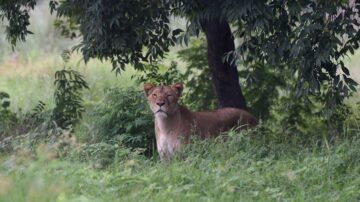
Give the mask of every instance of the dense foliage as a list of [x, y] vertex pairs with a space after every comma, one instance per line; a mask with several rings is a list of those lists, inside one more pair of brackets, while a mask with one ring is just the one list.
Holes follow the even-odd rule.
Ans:
[[[340, 103], [343, 98], [349, 96], [350, 91], [355, 90], [356, 82], [349, 77], [350, 74], [343, 61], [348, 54], [353, 54], [355, 49], [359, 48], [359, 35], [357, 28], [360, 22], [358, 18], [359, 1], [255, 1], [211, 1], [207, 2], [177, 1], [175, 11], [177, 15], [189, 16], [190, 24], [187, 29], [188, 34], [199, 33], [203, 22], [209, 19], [219, 17], [224, 18], [233, 23], [235, 27], [234, 35], [242, 40], [237, 49], [225, 57], [232, 55], [249, 69], [258, 72], [276, 71], [281, 72], [290, 70], [291, 74], [273, 74], [278, 79], [291, 76], [296, 82], [288, 87], [294, 87], [297, 97], [317, 94], [321, 95], [329, 100], [328, 105], [334, 105]], [[258, 79], [261, 84], [261, 76], [257, 78], [258, 74], [246, 76]], [[321, 86], [325, 86], [322, 90]]]
[[[327, 104], [331, 107], [340, 103], [342, 98], [349, 96], [351, 90], [355, 90], [356, 82], [349, 77], [349, 71], [345, 66], [343, 61], [348, 54], [353, 54], [355, 49], [359, 47], [359, 36], [356, 30], [359, 25], [358, 14], [359, 5], [356, 3], [333, 1], [303, 2], [289, 1], [285, 3], [274, 2], [262, 9], [262, 5], [256, 5], [255, 8], [250, 5], [229, 5], [227, 13], [234, 13], [230, 11], [241, 6], [245, 13], [258, 10], [256, 18], [246, 18], [243, 15], [238, 22], [238, 26], [242, 26], [243, 30], [238, 30], [237, 35], [244, 37], [244, 42], [239, 47], [236, 52], [246, 66], [253, 67], [255, 70], [260, 65], [266, 65], [270, 69], [276, 69], [292, 73], [285, 75], [281, 74], [277, 77], [289, 76], [296, 79], [295, 85], [289, 85], [294, 86], [295, 96], [298, 97], [305, 95], [321, 95], [329, 101]], [[237, 17], [230, 14], [229, 18]]]
[[[137, 68], [142, 68], [143, 62], [150, 62], [155, 60], [164, 56], [164, 53], [169, 51], [167, 47], [175, 45], [175, 36], [179, 34], [179, 30], [170, 30], [169, 22], [170, 8], [168, 3], [161, 1], [144, 1], [140, 0], [134, 1], [74, 1], [70, 0], [68, 1], [50, 1], [51, 8], [56, 12], [58, 17], [63, 17], [70, 18], [72, 23], [76, 25], [82, 37], [82, 42], [74, 49], [79, 49], [83, 54], [86, 61], [92, 57], [96, 57], [100, 59], [110, 59], [117, 71], [123, 70], [128, 63], [132, 64]], [[146, 49], [145, 53], [142, 51]]]
[[[187, 0], [177, 1], [91, 1], [87, 0], [77, 1], [67, 0], [65, 1], [50, 1], [50, 6], [60, 19], [67, 19], [59, 24], [64, 33], [73, 37], [79, 32], [82, 37], [81, 43], [74, 48], [83, 52], [85, 60], [94, 57], [111, 60], [114, 67], [118, 72], [125, 68], [125, 64], [130, 63], [138, 69], [144, 69], [143, 64], [163, 57], [169, 47], [174, 45], [180, 30], [170, 30], [169, 19], [171, 15], [185, 17], [188, 21], [186, 32], [178, 39], [187, 43], [190, 36], [197, 35], [202, 31], [206, 22], [216, 19], [222, 19], [233, 25], [235, 37], [240, 39], [241, 43], [235, 51], [229, 53], [225, 58], [229, 62], [241, 61], [248, 69], [254, 69], [255, 72], [277, 70], [280, 74], [273, 74], [277, 79], [286, 76], [294, 78], [295, 82], [289, 86], [294, 88], [296, 97], [318, 94], [326, 98], [328, 107], [332, 108], [355, 90], [356, 82], [350, 78], [350, 73], [344, 63], [344, 58], [358, 48], [360, 36], [356, 29], [360, 26], [358, 18], [359, 1], [314, 1], [310, 0], [298, 1], [284, 1], [280, 0], [262, 1], [236, 1], [232, 0], [224, 1], [213, 0], [204, 2]], [[0, 18], [9, 20], [8, 35], [14, 45], [17, 39], [23, 39], [28, 32], [28, 11], [32, 9], [35, 1], [3, 1], [0, 5]], [[13, 22], [17, 19], [24, 19], [17, 24]], [[280, 73], [284, 70], [291, 73], [284, 75]], [[257, 77], [250, 73], [248, 77]]]
[[88, 141], [91, 143], [105, 142], [112, 145], [120, 143], [128, 148], [142, 150], [147, 155], [153, 155], [156, 149], [154, 127], [152, 113], [148, 108], [146, 100], [143, 93], [132, 89], [108, 89], [103, 101], [100, 105], [96, 107], [91, 115], [95, 117], [94, 121], [95, 129], [95, 134], [92, 139], [87, 137]]
[[33, 9], [36, 4], [36, 0], [2, 0], [0, 3], [0, 19], [3, 21], [5, 18], [8, 22], [8, 26], [6, 26], [6, 33], [9, 40], [14, 47], [18, 41], [25, 41], [26, 35], [33, 33], [27, 29], [30, 24], [29, 17], [30, 19], [29, 11]]

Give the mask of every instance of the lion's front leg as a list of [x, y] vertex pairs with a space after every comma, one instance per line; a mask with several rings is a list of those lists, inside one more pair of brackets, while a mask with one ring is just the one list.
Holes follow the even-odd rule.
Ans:
[[158, 150], [159, 156], [160, 156], [160, 160], [164, 162], [169, 161], [171, 159], [171, 155], [166, 151], [162, 150]]

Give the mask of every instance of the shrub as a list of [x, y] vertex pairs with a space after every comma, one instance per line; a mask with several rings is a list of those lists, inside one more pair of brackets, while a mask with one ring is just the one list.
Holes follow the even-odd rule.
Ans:
[[8, 108], [10, 105], [10, 97], [8, 93], [4, 92], [0, 92], [0, 140], [1, 140], [8, 136], [8, 134], [11, 130], [13, 128], [16, 126], [16, 122], [18, 121], [16, 114], [12, 113]]
[[91, 142], [120, 142], [125, 146], [133, 149], [137, 148], [141, 148], [145, 149], [145, 154], [149, 155], [153, 154], [155, 146], [154, 141], [155, 137], [153, 120], [151, 111], [149, 109], [144, 96], [143, 93], [133, 89], [108, 89], [104, 101], [95, 110], [91, 116], [97, 117], [93, 124], [95, 125], [96, 135], [95, 139], [91, 140]]
[[55, 87], [56, 87], [54, 95], [55, 102], [56, 106], [53, 110], [52, 118], [59, 128], [68, 128], [76, 123], [82, 118], [82, 114], [84, 111], [83, 100], [81, 96], [81, 90], [89, 88], [83, 76], [78, 72], [74, 70], [64, 70], [66, 69], [55, 72]]
[[16, 114], [7, 109], [10, 104], [10, 96], [4, 92], [0, 92], [0, 152], [8, 152], [16, 148], [26, 147], [27, 148], [34, 148], [34, 146], [41, 142], [53, 143], [57, 141], [56, 139], [63, 133], [62, 129], [71, 129], [80, 120], [85, 109], [82, 102], [81, 90], [88, 87], [82, 75], [78, 71], [64, 69], [56, 72], [55, 75], [55, 83], [56, 87], [54, 95], [56, 104], [54, 109], [46, 110], [45, 107], [46, 104], [41, 101], [34, 107], [33, 111], [25, 114]]

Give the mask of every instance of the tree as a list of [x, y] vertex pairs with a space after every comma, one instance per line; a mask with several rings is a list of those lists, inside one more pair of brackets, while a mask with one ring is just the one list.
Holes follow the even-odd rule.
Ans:
[[224, 20], [222, 20], [219, 18], [208, 20], [204, 20], [202, 24], [202, 29], [205, 33], [208, 44], [208, 62], [216, 95], [217, 95], [218, 107], [235, 107], [239, 108], [246, 109], [246, 103], [239, 84], [239, 77], [237, 69], [235, 63], [223, 60], [224, 55], [229, 52], [235, 50], [234, 38], [233, 38], [229, 24]]
[[[235, 0], [222, 1], [218, 0], [199, 1], [189, 0], [105, 0], [101, 1], [91, 0], [51, 0], [50, 4], [51, 10], [56, 13], [59, 18], [58, 24], [65, 35], [72, 37], [81, 36], [83, 41], [74, 48], [82, 52], [86, 61], [90, 58], [108, 59], [112, 61], [114, 69], [119, 72], [125, 68], [125, 64], [130, 63], [137, 69], [142, 70], [144, 63], [150, 63], [163, 58], [169, 47], [174, 45], [178, 40], [187, 44], [189, 37], [199, 35], [200, 31], [205, 33], [208, 45], [208, 60], [213, 84], [217, 97], [219, 107], [230, 107], [247, 108], [238, 80], [238, 74], [236, 66], [239, 62], [247, 68], [255, 68], [259, 64], [281, 71], [287, 69], [292, 71], [292, 77], [296, 80], [295, 84], [296, 96], [320, 95], [327, 98], [329, 106], [335, 105], [355, 90], [356, 82], [350, 78], [350, 74], [343, 61], [348, 54], [352, 54], [359, 47], [360, 31], [358, 33], [360, 1], [356, 0], [347, 1], [343, 0], [332, 1], [322, 0], [261, 0], [257, 1]], [[31, 33], [27, 30], [28, 22], [28, 11], [34, 7], [35, 0], [2, 0], [0, 4], [0, 19], [8, 19], [9, 24], [7, 33], [11, 43], [15, 45], [17, 40], [24, 40], [26, 34]], [[170, 15], [185, 17], [188, 21], [187, 29], [183, 33], [180, 29], [171, 30], [169, 24]], [[239, 46], [235, 48], [234, 37], [239, 38], [241, 42]]]

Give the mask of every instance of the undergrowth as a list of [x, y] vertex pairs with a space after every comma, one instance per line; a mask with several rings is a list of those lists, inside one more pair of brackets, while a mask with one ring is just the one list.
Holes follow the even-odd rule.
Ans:
[[34, 153], [24, 150], [19, 150], [16, 154], [1, 160], [0, 169], [0, 201], [150, 201], [356, 201], [360, 199], [360, 155], [360, 137], [339, 141], [333, 144], [311, 144], [303, 145], [296, 142], [286, 142], [272, 141], [258, 130], [239, 133], [230, 132], [226, 141], [221, 137], [204, 141], [196, 141], [187, 147], [172, 160], [167, 162], [161, 162], [156, 158], [147, 158], [135, 152], [129, 152], [120, 147], [116, 151], [126, 155], [119, 155], [117, 160], [104, 169], [99, 169], [88, 161], [74, 161], [70, 158], [59, 158], [56, 150], [40, 145]]

